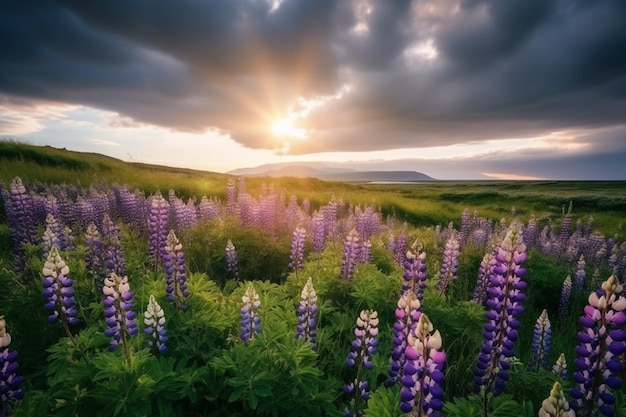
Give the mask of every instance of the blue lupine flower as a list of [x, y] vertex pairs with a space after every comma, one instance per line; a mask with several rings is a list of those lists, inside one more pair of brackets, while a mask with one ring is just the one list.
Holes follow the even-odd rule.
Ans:
[[566, 380], [567, 378], [567, 364], [566, 359], [564, 353], [561, 353], [552, 368], [552, 370], [555, 374], [559, 375], [562, 380]]
[[531, 349], [531, 354], [528, 367], [532, 370], [536, 370], [540, 367], [546, 367], [551, 344], [551, 326], [546, 308], [544, 309], [539, 317], [536, 321]]
[[105, 214], [103, 220], [102, 228], [103, 248], [105, 255], [105, 263], [107, 274], [114, 273], [119, 276], [126, 276], [125, 263], [121, 248], [120, 233], [119, 226], [114, 223], [108, 214]]
[[18, 352], [10, 350], [8, 346], [11, 344], [11, 336], [6, 330], [6, 323], [4, 316], [0, 316], [0, 416], [4, 417], [10, 415], [10, 413], [15, 401], [23, 398], [23, 392], [21, 388], [23, 380], [18, 374], [19, 365], [17, 361], [18, 356]]
[[476, 285], [472, 299], [473, 302], [484, 306], [487, 298], [487, 293], [491, 276], [493, 272], [493, 268], [496, 263], [494, 252], [487, 252], [484, 256], [479, 267]]
[[421, 314], [421, 304], [414, 291], [405, 291], [399, 298], [395, 312], [396, 321], [393, 327], [392, 351], [390, 356], [389, 377], [385, 385], [392, 385], [401, 380], [404, 374], [404, 365], [406, 361], [405, 353], [408, 343], [408, 336], [415, 328]]
[[301, 227], [297, 227], [292, 234], [292, 238], [290, 252], [290, 261], [289, 266], [296, 274], [296, 278], [298, 275], [298, 271], [303, 268], [304, 256], [304, 249], [306, 233], [305, 229]]
[[476, 365], [474, 382], [476, 391], [483, 390], [485, 397], [490, 393], [497, 395], [502, 393], [509, 377], [508, 372], [511, 366], [509, 359], [514, 356], [514, 345], [518, 337], [518, 330], [520, 323], [516, 318], [524, 311], [520, 303], [526, 298], [522, 292], [526, 284], [522, 279], [527, 271], [520, 266], [526, 259], [526, 247], [521, 236], [521, 227], [519, 223], [513, 223], [509, 229], [506, 236], [497, 251], [496, 258], [496, 264], [493, 269], [489, 284], [486, 316], [489, 321], [484, 326], [483, 334], [484, 340]]
[[166, 343], [168, 339], [167, 336], [167, 331], [165, 328], [165, 324], [166, 320], [162, 309], [152, 294], [150, 296], [146, 311], [144, 313], [144, 323], [146, 326], [144, 333], [152, 337], [148, 342], [148, 348], [156, 347], [159, 352], [164, 353], [167, 351]]
[[253, 339], [256, 334], [260, 333], [261, 329], [260, 326], [261, 322], [258, 313], [260, 306], [259, 296], [256, 292], [252, 283], [249, 284], [242, 298], [243, 306], [241, 309], [241, 339], [243, 342], [247, 342]]
[[354, 278], [355, 267], [360, 257], [360, 247], [359, 238], [357, 232], [353, 229], [345, 239], [340, 274], [342, 278], [350, 280]]
[[364, 370], [373, 368], [372, 355], [377, 353], [378, 339], [377, 340], [379, 319], [377, 311], [364, 310], [360, 312], [356, 322], [358, 324], [354, 330], [355, 338], [351, 345], [351, 349], [345, 362], [346, 366], [356, 368], [356, 377], [352, 382], [344, 386], [344, 392], [348, 395], [353, 396], [349, 406], [345, 410], [346, 417], [357, 417], [362, 416], [362, 412], [369, 398], [369, 383], [364, 377]]
[[426, 271], [427, 267], [425, 259], [426, 259], [426, 253], [422, 249], [422, 244], [417, 240], [412, 246], [413, 251], [406, 251], [403, 263], [404, 269], [402, 287], [401, 293], [403, 294], [408, 291], [412, 291], [420, 302], [423, 298], [423, 293], [426, 286], [426, 282], [427, 276]]
[[149, 253], [154, 262], [156, 269], [163, 267], [163, 259], [165, 255], [165, 247], [167, 243], [167, 238], [169, 227], [168, 219], [170, 208], [169, 202], [163, 197], [158, 189], [151, 201], [148, 223], [149, 243]]
[[304, 287], [301, 293], [301, 299], [297, 311], [298, 322], [296, 330], [296, 337], [299, 339], [303, 339], [311, 344], [313, 350], [316, 350], [316, 315], [318, 307], [317, 306], [317, 296], [312, 283], [312, 279], [308, 278], [307, 282]]
[[572, 281], [571, 276], [568, 275], [564, 281], [563, 284], [560, 299], [558, 312], [559, 316], [559, 322], [563, 325], [567, 322], [568, 313], [572, 289]]
[[421, 416], [440, 416], [439, 410], [443, 409], [443, 391], [441, 385], [444, 379], [443, 370], [445, 366], [446, 356], [442, 348], [442, 341], [439, 331], [434, 329], [432, 324], [426, 315], [422, 313], [415, 328], [408, 336], [408, 345], [405, 351], [404, 375], [401, 379], [400, 404], [401, 411], [406, 414]]
[[569, 405], [565, 398], [561, 384], [557, 380], [554, 384], [549, 397], [544, 400], [538, 413], [538, 417], [575, 417], [574, 410], [571, 410]]
[[105, 321], [108, 328], [104, 334], [113, 339], [109, 348], [111, 352], [120, 344], [122, 345], [126, 356], [129, 357], [130, 353], [127, 338], [138, 333], [138, 329], [136, 321], [136, 313], [132, 310], [133, 306], [133, 293], [131, 292], [127, 276], [120, 277], [113, 272], [104, 281], [103, 292], [105, 296], [103, 301]]
[[53, 324], [60, 318], [62, 323], [75, 325], [79, 322], [78, 313], [75, 307], [75, 302], [73, 284], [73, 280], [68, 277], [70, 271], [64, 260], [60, 256], [57, 247], [52, 247], [45, 263], [42, 271], [44, 278], [42, 282], [44, 289], [43, 294], [47, 301], [44, 307], [52, 312], [47, 320]]
[[451, 282], [457, 280], [457, 272], [459, 264], [459, 242], [455, 233], [446, 241], [441, 268], [440, 269], [439, 280], [436, 287], [440, 294], [445, 294]]
[[579, 345], [576, 349], [577, 358], [574, 362], [575, 370], [573, 377], [576, 385], [569, 391], [574, 400], [569, 403], [578, 415], [598, 415], [598, 411], [606, 416], [613, 416], [615, 412], [613, 405], [615, 401], [614, 392], [622, 387], [621, 375], [623, 368], [621, 357], [626, 350], [626, 332], [623, 327], [626, 322], [626, 297], [621, 295], [623, 289], [616, 276], [612, 275], [594, 292], [589, 296], [588, 303], [580, 320], [583, 328], [578, 334]]
[[164, 262], [166, 278], [166, 297], [168, 301], [173, 302], [182, 310], [186, 310], [187, 306], [183, 300], [190, 296], [186, 283], [187, 268], [184, 253], [182, 250], [182, 245], [176, 236], [173, 230], [170, 230], [165, 248]]
[[226, 265], [228, 274], [233, 278], [237, 278], [239, 273], [238, 259], [236, 249], [231, 240], [229, 239], [226, 246]]

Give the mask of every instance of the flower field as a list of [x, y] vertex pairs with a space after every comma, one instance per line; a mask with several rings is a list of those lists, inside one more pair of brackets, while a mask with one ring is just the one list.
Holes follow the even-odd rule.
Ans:
[[522, 198], [501, 218], [486, 217], [469, 204], [446, 222], [428, 224], [428, 215], [418, 221], [388, 208], [392, 198], [366, 202], [343, 195], [299, 197], [271, 180], [224, 179], [224, 194], [182, 196], [173, 188], [146, 192], [132, 186], [95, 182], [86, 188], [78, 184], [27, 182], [15, 177], [1, 185], [0, 264], [0, 416], [469, 416], [625, 416], [626, 334], [626, 242], [603, 225], [599, 230], [592, 216], [578, 216], [575, 203], [553, 220], [529, 212]]

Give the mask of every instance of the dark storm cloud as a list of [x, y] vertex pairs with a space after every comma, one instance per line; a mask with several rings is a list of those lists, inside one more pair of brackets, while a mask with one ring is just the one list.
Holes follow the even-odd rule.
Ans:
[[[229, 132], [233, 139], [251, 148], [275, 148], [279, 145], [266, 134], [273, 117], [281, 117], [298, 98], [332, 97], [344, 85], [350, 85], [350, 92], [313, 110], [302, 124], [309, 128], [309, 139], [291, 143], [291, 152], [356, 151], [454, 144], [489, 139], [530, 137], [557, 130], [606, 127], [622, 124], [626, 113], [626, 2], [619, 0], [499, 0], [361, 1], [353, 0], [283, 1], [274, 12], [270, 1], [256, 0], [154, 2], [145, 0], [90, 2], [75, 0], [17, 2], [0, 8], [0, 95], [81, 104], [119, 112], [122, 116], [179, 130], [200, 131], [211, 128]], [[435, 59], [424, 59], [423, 45], [431, 45], [437, 51]], [[598, 147], [604, 146], [604, 135], [593, 138]]]

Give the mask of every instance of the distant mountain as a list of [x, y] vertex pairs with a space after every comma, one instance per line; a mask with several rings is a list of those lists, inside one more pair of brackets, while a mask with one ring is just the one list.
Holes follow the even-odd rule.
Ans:
[[346, 168], [335, 167], [326, 163], [318, 162], [308, 162], [304, 163], [292, 163], [270, 164], [260, 166], [252, 168], [239, 169], [227, 172], [228, 174], [242, 176], [296, 177], [311, 177], [324, 180], [339, 181], [364, 182], [409, 182], [436, 181], [436, 179], [417, 171], [403, 170], [361, 170]]

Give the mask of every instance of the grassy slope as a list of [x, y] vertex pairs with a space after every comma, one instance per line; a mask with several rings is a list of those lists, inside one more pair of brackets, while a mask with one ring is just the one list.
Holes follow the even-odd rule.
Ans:
[[[573, 224], [578, 220], [585, 222], [593, 215], [596, 228], [610, 237], [616, 234], [623, 240], [626, 236], [626, 182], [438, 182], [408, 185], [375, 185], [334, 182], [289, 177], [285, 178], [246, 178], [246, 186], [253, 195], [257, 195], [263, 183], [273, 183], [299, 199], [309, 198], [314, 206], [327, 203], [333, 198], [343, 199], [353, 204], [369, 205], [373, 203], [381, 207], [386, 214], [393, 214], [415, 226], [447, 225], [452, 220], [458, 228], [461, 213], [465, 207], [486, 218], [511, 220], [513, 206], [520, 217], [526, 222], [532, 213], [541, 221], [553, 220], [558, 228], [563, 210], [573, 201]], [[120, 183], [135, 187], [149, 194], [159, 189], [164, 192], [173, 188], [179, 197], [185, 198], [204, 195], [224, 198], [229, 175], [178, 168], [128, 163], [98, 154], [75, 152], [47, 147], [41, 147], [0, 140], [0, 178], [8, 186], [13, 177], [18, 176], [27, 182], [66, 183], [87, 186], [94, 182]]]

